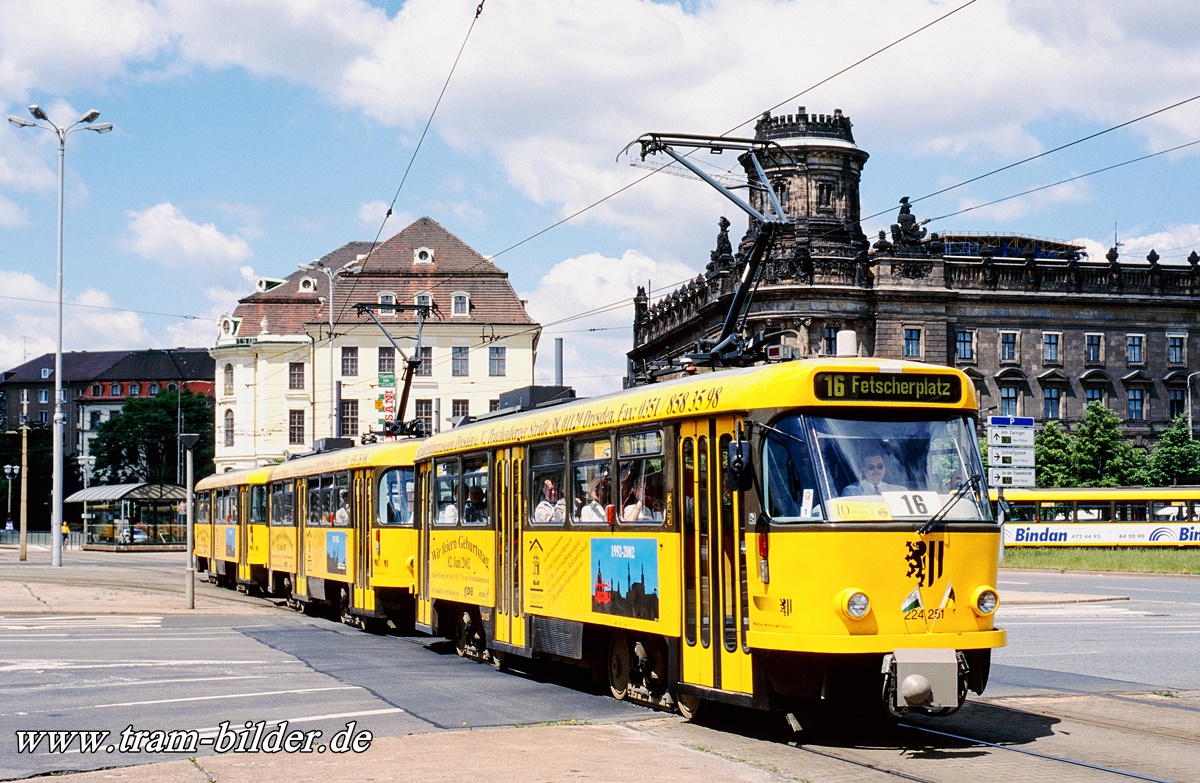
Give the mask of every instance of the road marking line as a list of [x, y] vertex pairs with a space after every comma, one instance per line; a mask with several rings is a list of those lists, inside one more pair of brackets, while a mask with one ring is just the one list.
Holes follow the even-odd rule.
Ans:
[[[404, 709], [394, 707], [380, 709], [299, 717], [265, 721], [268, 726], [275, 726], [285, 722], [289, 724], [312, 722], [324, 720], [330, 720], [390, 714], [407, 713]], [[214, 735], [219, 732], [221, 727], [207, 727], [196, 730], [203, 736]]]
[[286, 695], [343, 690], [365, 690], [359, 686], [332, 686], [326, 687], [263, 692], [227, 694], [208, 696], [186, 697], [173, 699], [153, 700], [78, 706], [65, 709], [60, 708], [48, 710], [30, 711], [22, 714], [29, 715], [50, 712], [64, 713], [85, 710], [176, 703], [180, 703], [249, 698], [268, 696]]

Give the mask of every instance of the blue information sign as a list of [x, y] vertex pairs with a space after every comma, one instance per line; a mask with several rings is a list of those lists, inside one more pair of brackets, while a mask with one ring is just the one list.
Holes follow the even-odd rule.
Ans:
[[990, 416], [989, 417], [988, 426], [1034, 427], [1034, 419], [1031, 417]]

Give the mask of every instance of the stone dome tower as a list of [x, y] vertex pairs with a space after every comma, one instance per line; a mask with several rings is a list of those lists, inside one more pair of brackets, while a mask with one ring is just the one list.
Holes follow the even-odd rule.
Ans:
[[[812, 280], [812, 262], [858, 259], [869, 247], [860, 225], [860, 178], [869, 155], [854, 144], [851, 121], [837, 108], [832, 115], [807, 114], [803, 106], [798, 113], [774, 117], [767, 111], [755, 126], [755, 139], [778, 145], [779, 153], [764, 162], [764, 169], [781, 199], [784, 211], [795, 227], [783, 233], [780, 244], [771, 255], [776, 262], [789, 258], [808, 273], [801, 276]], [[751, 205], [764, 212], [765, 194], [756, 191], [751, 193]], [[744, 156], [742, 162], [753, 182], [754, 172], [750, 160]]]

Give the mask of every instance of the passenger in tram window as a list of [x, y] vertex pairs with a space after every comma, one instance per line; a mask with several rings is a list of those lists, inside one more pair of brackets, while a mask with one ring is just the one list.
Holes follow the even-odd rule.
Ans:
[[592, 500], [583, 507], [580, 516], [580, 522], [600, 523], [607, 522], [607, 509], [609, 497], [609, 483], [607, 478], [600, 478], [593, 485], [591, 494]]
[[444, 504], [440, 510], [439, 523], [441, 525], [452, 526], [457, 524], [458, 516], [457, 507], [453, 501]]
[[483, 488], [478, 485], [473, 485], [470, 489], [468, 495], [468, 501], [464, 509], [464, 522], [467, 524], [486, 524], [488, 520], [487, 508], [485, 494]]
[[633, 482], [632, 488], [626, 497], [626, 503], [623, 508], [622, 521], [648, 521], [652, 519], [651, 512], [646, 499], [645, 484], [640, 478]]
[[345, 489], [339, 491], [338, 507], [334, 515], [333, 524], [336, 526], [348, 526], [350, 519], [347, 492]]
[[863, 496], [878, 495], [883, 492], [894, 491], [903, 491], [907, 488], [900, 485], [888, 483], [884, 480], [887, 472], [887, 464], [883, 448], [876, 446], [869, 447], [863, 452], [859, 470], [860, 480], [847, 486], [842, 492], [842, 496]]
[[565, 500], [559, 496], [557, 483], [548, 478], [543, 481], [542, 488], [542, 496], [534, 511], [534, 522], [545, 524], [553, 522], [561, 524], [565, 522], [566, 515]]

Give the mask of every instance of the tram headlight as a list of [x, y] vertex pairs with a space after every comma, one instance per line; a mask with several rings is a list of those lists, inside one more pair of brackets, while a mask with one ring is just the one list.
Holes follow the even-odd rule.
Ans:
[[849, 619], [860, 620], [870, 612], [870, 599], [863, 591], [853, 588], [847, 588], [838, 595], [837, 602], [838, 610]]
[[988, 616], [994, 614], [998, 607], [999, 603], [998, 595], [994, 588], [987, 586], [981, 586], [974, 591], [971, 600], [971, 605], [974, 612], [981, 616]]

